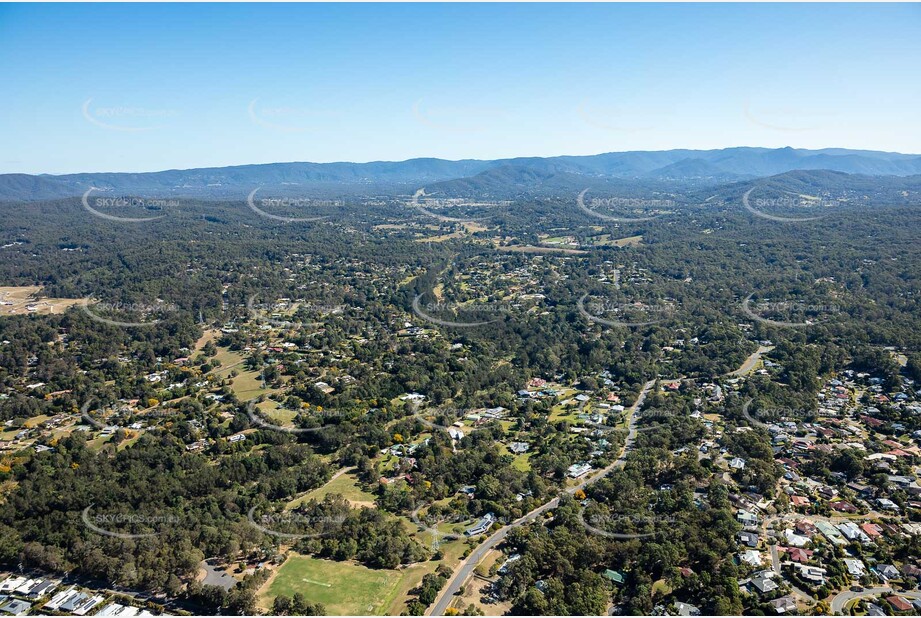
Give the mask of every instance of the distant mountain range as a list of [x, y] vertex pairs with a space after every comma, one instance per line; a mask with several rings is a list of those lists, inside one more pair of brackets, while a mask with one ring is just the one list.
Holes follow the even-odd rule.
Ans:
[[398, 162], [342, 163], [280, 163], [138, 173], [84, 173], [61, 175], [0, 174], [0, 200], [15, 201], [48, 200], [82, 195], [91, 186], [123, 194], [154, 197], [175, 196], [210, 198], [243, 198], [258, 187], [277, 194], [368, 194], [411, 191], [424, 186], [445, 194], [460, 193], [510, 194], [545, 189], [565, 189], [626, 181], [656, 184], [661, 183], [712, 184], [763, 178], [797, 170], [823, 170], [868, 176], [908, 176], [921, 174], [921, 155], [842, 149], [809, 150], [788, 148], [777, 149], [743, 147], [714, 150], [633, 151], [585, 156], [568, 156], [454, 161], [431, 158], [414, 159]]

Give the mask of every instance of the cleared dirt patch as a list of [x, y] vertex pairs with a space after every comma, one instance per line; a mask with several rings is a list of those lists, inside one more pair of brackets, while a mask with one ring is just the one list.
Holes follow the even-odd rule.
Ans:
[[42, 287], [36, 286], [22, 286], [18, 287], [6, 286], [0, 286], [0, 315], [45, 314], [61, 314], [69, 307], [84, 303], [84, 299], [70, 299], [41, 297]]

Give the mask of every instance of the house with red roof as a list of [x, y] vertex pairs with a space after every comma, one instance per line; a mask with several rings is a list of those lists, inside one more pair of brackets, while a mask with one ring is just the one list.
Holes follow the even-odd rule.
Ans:
[[855, 513], [859, 510], [857, 508], [847, 501], [843, 500], [837, 500], [839, 501], [830, 502], [829, 505], [832, 509], [837, 511], [851, 513]]
[[790, 561], [802, 564], [807, 564], [813, 555], [813, 551], [795, 547], [791, 548], [778, 548], [787, 554]]
[[912, 610], [912, 605], [904, 598], [896, 595], [892, 595], [886, 598], [886, 600], [894, 610], [901, 612], [908, 611]]

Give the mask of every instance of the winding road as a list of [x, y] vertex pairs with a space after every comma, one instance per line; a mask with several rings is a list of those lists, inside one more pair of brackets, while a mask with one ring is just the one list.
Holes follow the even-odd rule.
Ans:
[[[547, 511], [556, 507], [559, 503], [560, 498], [555, 498], [498, 530], [479, 545], [457, 567], [454, 574], [441, 591], [434, 604], [426, 611], [426, 615], [444, 616], [453, 598], [488, 552], [505, 539], [512, 529], [532, 521]], [[628, 423], [628, 432], [620, 455], [615, 461], [576, 485], [566, 489], [566, 493], [571, 495], [589, 485], [596, 482], [613, 470], [621, 467], [625, 464], [627, 454], [632, 447], [636, 436], [636, 413], [641, 407], [648, 393], [655, 384], [655, 380], [649, 380], [644, 386], [633, 405], [629, 408]]]
[[833, 597], [830, 608], [831, 614], [836, 615], [842, 613], [847, 603], [859, 598], [873, 597], [883, 594], [891, 595], [893, 594], [907, 598], [912, 598], [916, 599], [921, 598], [921, 592], [913, 591], [900, 592], [893, 590], [890, 586], [865, 589], [861, 592], [844, 591]]

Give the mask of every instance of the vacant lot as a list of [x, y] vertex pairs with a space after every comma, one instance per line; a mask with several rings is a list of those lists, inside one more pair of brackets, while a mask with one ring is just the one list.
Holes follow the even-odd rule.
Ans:
[[344, 473], [332, 479], [323, 486], [293, 500], [285, 508], [294, 508], [303, 503], [313, 499], [320, 501], [328, 494], [340, 494], [354, 506], [362, 506], [373, 507], [375, 499], [374, 495], [364, 491], [358, 486], [356, 477], [350, 473]]
[[[224, 348], [218, 347], [215, 358], [221, 362], [221, 366], [212, 372], [216, 377], [232, 379], [231, 387], [234, 393], [240, 400], [245, 401], [256, 398], [263, 394], [269, 394], [278, 389], [262, 389], [261, 371], [248, 371], [243, 364], [245, 359], [243, 354]], [[228, 377], [234, 369], [240, 374], [233, 378]]]
[[83, 299], [39, 298], [42, 288], [37, 286], [6, 287], [0, 286], [0, 315], [63, 313], [68, 307], [82, 303]]
[[603, 235], [596, 238], [594, 244], [597, 246], [615, 246], [620, 247], [633, 246], [637, 246], [642, 243], [643, 237], [640, 235], [615, 239], [608, 235]]
[[329, 615], [380, 615], [386, 611], [397, 594], [402, 574], [394, 570], [375, 570], [350, 562], [336, 562], [292, 554], [260, 593], [259, 604], [270, 609], [274, 597], [281, 595], [292, 596], [299, 592], [310, 601], [324, 604]]

